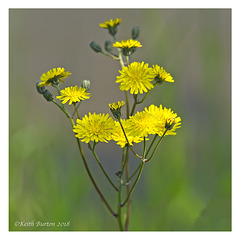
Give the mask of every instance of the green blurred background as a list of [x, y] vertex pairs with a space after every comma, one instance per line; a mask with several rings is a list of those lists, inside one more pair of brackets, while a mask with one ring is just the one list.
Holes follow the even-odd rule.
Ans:
[[[136, 25], [140, 27], [139, 41], [144, 45], [132, 57], [131, 61], [142, 61], [162, 66], [176, 79], [174, 84], [164, 84], [154, 89], [147, 100], [136, 110], [141, 110], [150, 104], [163, 105], [174, 110], [182, 119], [182, 127], [177, 132], [177, 136], [167, 136], [161, 144], [154, 159], [146, 165], [139, 183], [132, 197], [130, 230], [157, 231], [231, 230], [231, 9], [225, 9], [55, 9], [9, 9], [10, 80], [9, 85], [10, 94], [9, 109], [10, 116], [9, 133], [10, 142], [9, 157], [9, 229], [14, 231], [29, 230], [81, 230], [85, 231], [98, 230], [118, 230], [118, 224], [106, 210], [94, 189], [86, 173], [69, 123], [61, 111], [53, 104], [46, 102], [36, 91], [35, 86], [41, 74], [55, 67], [63, 67], [73, 74], [64, 82], [61, 87], [80, 85], [83, 78], [91, 81], [92, 98], [81, 105], [81, 116], [89, 112], [109, 113], [108, 103], [124, 99], [124, 94], [120, 92], [115, 80], [120, 67], [119, 63], [92, 51], [88, 45], [94, 40], [104, 45], [105, 40], [112, 40], [106, 29], [100, 29], [99, 24], [112, 18], [123, 18], [118, 28], [117, 40], [130, 38], [131, 28]], [[97, 151], [103, 165], [112, 178], [117, 181], [115, 174], [119, 169], [121, 151], [113, 141], [108, 144], [98, 144]], [[84, 148], [90, 166], [100, 187], [115, 209], [117, 202], [115, 194], [102, 175], [87, 148]], [[33, 222], [70, 222], [68, 227], [37, 227], [15, 226], [17, 222]], [[131, 157], [130, 170], [135, 170], [137, 159]]]

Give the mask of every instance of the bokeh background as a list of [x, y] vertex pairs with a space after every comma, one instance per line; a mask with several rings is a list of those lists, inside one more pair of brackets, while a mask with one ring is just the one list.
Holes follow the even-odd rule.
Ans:
[[[61, 86], [80, 85], [83, 79], [90, 80], [92, 98], [81, 104], [81, 115], [91, 112], [102, 113], [109, 113], [108, 103], [125, 99], [115, 82], [120, 66], [118, 62], [92, 51], [88, 45], [94, 40], [104, 46], [105, 40], [111, 40], [111, 36], [98, 24], [113, 18], [123, 18], [118, 28], [117, 40], [129, 39], [132, 26], [139, 26], [141, 30], [139, 40], [143, 46], [132, 56], [131, 61], [142, 61], [162, 66], [175, 78], [175, 83], [163, 84], [152, 91], [148, 99], [136, 110], [141, 110], [150, 104], [163, 105], [174, 110], [182, 119], [182, 127], [178, 131], [176, 136], [167, 136], [163, 141], [154, 158], [146, 165], [139, 183], [132, 197], [130, 230], [155, 231], [182, 231], [231, 230], [231, 9], [50, 9], [9, 9], [9, 66], [10, 72], [9, 89], [10, 93], [9, 106], [10, 121], [9, 140], [9, 230], [18, 231], [36, 230], [73, 231], [118, 230], [118, 224], [106, 210], [94, 189], [86, 173], [69, 123], [65, 116], [55, 105], [46, 101], [36, 91], [35, 85], [43, 73], [54, 67], [63, 67], [73, 74]], [[121, 151], [114, 142], [107, 144], [102, 143], [97, 146], [97, 151], [103, 165], [112, 178], [117, 181], [115, 173], [119, 170]], [[117, 203], [115, 194], [102, 175], [87, 148], [84, 148], [89, 164], [100, 187], [112, 205], [116, 207]], [[68, 227], [38, 227], [16, 226], [16, 222], [70, 222]], [[130, 171], [134, 170], [138, 160], [132, 157], [130, 163]]]

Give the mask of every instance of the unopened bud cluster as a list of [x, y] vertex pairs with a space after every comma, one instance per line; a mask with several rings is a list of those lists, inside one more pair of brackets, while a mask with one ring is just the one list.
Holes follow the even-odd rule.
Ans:
[[[127, 43], [114, 43], [110, 40], [106, 40], [105, 43], [104, 48], [106, 52], [112, 54], [107, 56], [112, 56], [114, 59], [115, 54], [112, 53], [113, 46], [121, 49], [123, 55], [128, 57], [129, 56], [133, 54], [137, 49], [137, 47], [141, 47], [140, 43], [135, 40], [139, 37], [140, 31], [140, 30], [138, 26], [134, 26], [131, 31], [131, 40], [124, 41], [122, 41]], [[109, 21], [107, 21], [99, 25], [101, 27], [107, 29], [109, 34], [114, 37], [114, 40], [116, 40], [115, 36], [117, 32], [117, 28], [120, 23], [123, 20], [119, 19], [112, 20], [112, 19]], [[93, 40], [90, 44], [91, 49], [96, 52], [98, 53], [102, 53], [106, 55], [102, 50], [100, 44]]]

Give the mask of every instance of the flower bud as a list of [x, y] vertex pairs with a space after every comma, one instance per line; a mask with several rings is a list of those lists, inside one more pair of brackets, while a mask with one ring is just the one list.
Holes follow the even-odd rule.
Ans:
[[86, 92], [89, 91], [90, 87], [90, 81], [88, 80], [83, 80], [82, 85], [81, 83], [81, 87], [86, 89]]
[[175, 123], [175, 119], [171, 117], [172, 118], [167, 118], [165, 124], [165, 128], [168, 130], [170, 130], [174, 127]]
[[108, 39], [105, 43], [105, 49], [107, 52], [111, 52], [112, 48], [114, 47], [112, 45], [114, 44], [109, 40]]
[[134, 26], [132, 29], [131, 34], [133, 40], [134, 38], [134, 40], [138, 38], [139, 36], [140, 30], [138, 26]]
[[43, 94], [45, 90], [45, 86], [40, 87], [39, 84], [41, 82], [37, 82], [36, 87], [37, 90], [39, 94]]
[[49, 90], [45, 90], [43, 94], [44, 98], [48, 101], [53, 101], [54, 99], [53, 95], [52, 94]]
[[97, 42], [93, 41], [90, 43], [90, 47], [93, 48], [91, 49], [98, 53], [99, 52], [103, 51], [102, 50], [101, 47]]

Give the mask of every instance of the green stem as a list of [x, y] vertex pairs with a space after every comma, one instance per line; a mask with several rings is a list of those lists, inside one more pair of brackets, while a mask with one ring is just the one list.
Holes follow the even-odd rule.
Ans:
[[[124, 67], [125, 65], [122, 57], [122, 53], [120, 48], [117, 48], [120, 62], [121, 66]], [[113, 36], [114, 42], [116, 42], [116, 36]]]
[[140, 163], [136, 170], [134, 172], [123, 184], [124, 185], [129, 184], [129, 182], [135, 175], [138, 171], [141, 165], [141, 163]]
[[[63, 109], [64, 113], [67, 113], [68, 117], [68, 118], [72, 118], [71, 115], [70, 115], [65, 107], [65, 106], [62, 102], [62, 111]], [[51, 85], [56, 88], [59, 95], [60, 97], [61, 95], [61, 93], [59, 88], [59, 84], [57, 85]]]
[[[128, 199], [127, 204], [127, 214], [125, 224], [125, 230], [128, 231], [130, 216], [130, 199]], [[127, 146], [126, 158], [125, 163], [126, 164], [125, 173], [126, 179], [130, 178], [129, 177], [129, 156], [128, 152], [129, 146]], [[130, 187], [128, 184], [126, 187], [126, 191], [127, 195], [128, 195], [130, 191]]]
[[126, 104], [126, 108], [127, 120], [129, 117], [129, 102], [128, 93], [129, 92], [125, 91]]
[[60, 87], [59, 89], [59, 84], [57, 85], [53, 85], [57, 90], [57, 91], [59, 95], [60, 96], [61, 96]]
[[158, 134], [155, 134], [155, 135], [147, 151], [146, 156], [147, 156], [151, 149], [154, 143], [157, 138]]
[[120, 118], [118, 120], [120, 124], [122, 130], [124, 134], [126, 140], [130, 149], [135, 156], [140, 159], [143, 160], [143, 158], [141, 157], [134, 151], [129, 142], [126, 134], [122, 124]]
[[146, 137], [144, 135], [144, 139], [143, 146], [144, 144], [143, 149], [143, 160], [145, 158], [146, 148]]
[[[126, 161], [125, 152], [125, 148], [123, 148], [122, 153], [121, 170], [121, 172], [119, 178], [119, 184], [118, 201], [118, 206], [117, 204], [118, 210], [118, 222], [120, 231], [123, 231], [122, 217], [121, 214], [121, 199], [122, 183], [122, 178], [123, 172], [125, 165]], [[127, 150], [128, 152], [128, 147]]]
[[127, 160], [128, 156], [128, 152], [129, 148], [127, 146], [126, 148], [126, 152], [124, 156], [123, 155], [122, 163], [121, 174], [121, 178], [123, 174], [123, 173]]
[[121, 172], [120, 176], [122, 176], [122, 173], [125, 165], [124, 161], [125, 163], [125, 148], [126, 147], [122, 148], [122, 154], [121, 167]]
[[140, 168], [138, 174], [138, 175], [129, 193], [125, 200], [121, 205], [122, 208], [128, 201], [136, 185], [139, 180], [143, 169], [144, 163], [145, 162], [141, 162]]
[[[73, 103], [75, 109], [75, 111], [77, 115], [79, 120], [80, 119], [79, 113], [78, 113], [78, 107], [76, 106], [76, 103]], [[80, 106], [78, 105], [78, 106]], [[80, 102], [81, 103], [81, 102]]]
[[[129, 230], [128, 229], [130, 214], [130, 201], [128, 201], [127, 210], [127, 216], [125, 224], [125, 230]], [[126, 164], [126, 179], [128, 179], [129, 170], [128, 159], [128, 151], [127, 150], [125, 160], [124, 165]], [[125, 90], [126, 104], [126, 110], [127, 120], [129, 117], [129, 105], [128, 94]], [[122, 53], [120, 49], [118, 47], [118, 51], [121, 67], [122, 65], [122, 69], [125, 65], [122, 57]], [[133, 150], [130, 145], [127, 139], [128, 144], [127, 149], [128, 150], [129, 146], [131, 150], [132, 152]], [[129, 194], [129, 187], [127, 184], [127, 194]], [[114, 34], [113, 39], [114, 37], [114, 42], [116, 42], [116, 38]], [[124, 132], [124, 130], [122, 126], [121, 121], [120, 124]], [[124, 133], [125, 137], [126, 137], [125, 131]], [[119, 120], [120, 122], [120, 119]], [[119, 205], [120, 207], [120, 204]]]
[[[89, 169], [83, 152], [80, 142], [79, 138], [75, 137], [76, 138], [79, 150], [81, 156], [86, 170], [91, 181], [100, 197], [106, 206], [107, 208], [114, 217], [117, 217], [117, 213], [114, 212], [107, 201], [104, 197], [102, 193], [98, 187]], [[74, 122], [72, 118], [66, 113], [62, 107], [58, 105], [55, 101], [53, 101], [68, 117], [73, 128], [74, 126]]]
[[71, 117], [66, 110], [61, 107], [55, 100], [51, 101], [60, 108], [67, 117], [67, 118], [72, 119]]
[[135, 94], [133, 95], [134, 99], [134, 103], [130, 114], [131, 117], [133, 115], [136, 107], [137, 101], [137, 94]]
[[109, 182], [118, 193], [119, 191], [119, 190], [113, 183], [107, 174], [102, 165], [100, 161], [95, 152], [95, 150], [96, 142], [94, 142], [92, 150], [92, 152], [95, 158], [103, 173]]
[[79, 150], [84, 164], [86, 170], [92, 183], [94, 186], [100, 197], [106, 206], [107, 208], [114, 217], [117, 217], [117, 213], [114, 212], [104, 197], [102, 193], [98, 187], [89, 169], [83, 152], [79, 139], [76, 136], [76, 138], [78, 145]]
[[118, 222], [120, 231], [123, 231], [122, 217], [121, 214], [121, 204], [120, 206], [121, 200], [121, 192], [122, 184], [122, 180], [123, 179], [119, 178], [119, 185], [118, 200]]
[[[141, 104], [146, 98], [152, 90], [153, 88], [149, 90], [145, 95], [141, 101], [136, 102], [136, 104]], [[155, 82], [153, 86], [155, 87], [157, 83]]]
[[117, 57], [108, 53], [106, 53], [102, 51], [99, 53], [103, 53], [102, 54], [111, 58], [118, 61], [121, 59]]
[[72, 115], [73, 118], [80, 105], [82, 101], [80, 101], [74, 110], [73, 114]]
[[127, 64], [128, 66], [129, 64], [129, 56], [126, 56]]
[[153, 156], [155, 152], [158, 147], [158, 146], [165, 135], [167, 131], [167, 128], [157, 143], [149, 159], [144, 160], [144, 162], [146, 162], [150, 161]]

